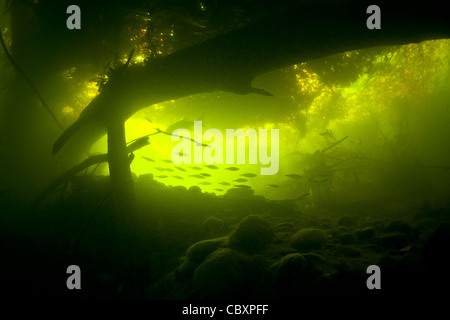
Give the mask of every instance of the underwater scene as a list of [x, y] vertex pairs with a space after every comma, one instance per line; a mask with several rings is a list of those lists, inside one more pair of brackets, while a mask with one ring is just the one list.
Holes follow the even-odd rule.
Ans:
[[1, 0], [0, 5], [0, 247], [3, 294], [11, 298], [190, 300], [220, 300], [285, 301], [311, 299], [423, 298], [442, 297], [441, 290], [450, 284], [445, 272], [450, 243], [450, 22], [434, 0], [418, 8], [403, 0], [395, 4], [380, 0], [377, 7], [366, 1], [345, 0], [283, 1], [263, 0], [185, 0], [95, 1]]

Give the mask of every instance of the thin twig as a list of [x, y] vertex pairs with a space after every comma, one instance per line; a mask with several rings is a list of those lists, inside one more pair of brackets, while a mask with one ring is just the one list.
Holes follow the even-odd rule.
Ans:
[[50, 115], [61, 130], [64, 131], [65, 129], [62, 125], [58, 120], [55, 115], [45, 101], [36, 87], [30, 79], [21, 69], [10, 54], [4, 41], [1, 31], [0, 32], [0, 41], [5, 52], [5, 54], [10, 62], [19, 74], [24, 78], [31, 88], [35, 93], [39, 99], [41, 103]]

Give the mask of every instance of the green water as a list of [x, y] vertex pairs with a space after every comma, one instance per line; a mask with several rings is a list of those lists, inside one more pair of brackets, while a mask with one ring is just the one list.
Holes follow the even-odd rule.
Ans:
[[[437, 272], [449, 243], [450, 150], [448, 146], [450, 115], [450, 40], [431, 40], [407, 45], [379, 47], [345, 52], [267, 72], [254, 78], [251, 85], [271, 94], [240, 94], [218, 90], [159, 102], [139, 110], [124, 123], [127, 143], [149, 134], [149, 144], [137, 149], [131, 162], [133, 199], [124, 207], [121, 194], [110, 185], [108, 162], [96, 163], [73, 174], [64, 173], [91, 156], [107, 153], [107, 137], [91, 139], [94, 135], [78, 136], [58, 154], [51, 155], [52, 145], [62, 132], [37, 96], [37, 90], [65, 129], [75, 122], [83, 109], [100, 93], [98, 88], [108, 85], [109, 68], [122, 68], [134, 46], [135, 51], [129, 63], [135, 68], [261, 18], [281, 8], [267, 1], [259, 6], [215, 1], [189, 1], [170, 6], [157, 1], [127, 4], [115, 0], [107, 6], [93, 5], [83, 12], [83, 25], [97, 25], [70, 37], [56, 26], [66, 18], [53, 20], [49, 17], [63, 7], [47, 1], [2, 2], [0, 29], [8, 49], [23, 73], [19, 73], [3, 50], [0, 54], [0, 93], [1, 149], [0, 211], [2, 264], [7, 269], [6, 294], [59, 298], [217, 299], [230, 298], [274, 299], [390, 297], [401, 295], [419, 296], [436, 290]], [[183, 151], [191, 163], [173, 164], [172, 157], [177, 143], [167, 134], [180, 127], [207, 146], [210, 140], [194, 135], [194, 121], [202, 121], [203, 131], [215, 129], [223, 135], [215, 140], [223, 153], [216, 163], [208, 164], [204, 157], [208, 147], [188, 141]], [[260, 153], [251, 164], [251, 143], [246, 142], [243, 163], [237, 163], [237, 148], [227, 149], [226, 129], [254, 129], [258, 134], [254, 150], [269, 150], [275, 143], [278, 161], [276, 174], [261, 174], [261, 169], [271, 165], [262, 163]], [[382, 290], [367, 290], [367, 266], [379, 265], [382, 272]], [[67, 290], [68, 265], [79, 265], [82, 276], [82, 290]], [[279, 131], [279, 141], [261, 142], [261, 130]], [[204, 158], [194, 164], [195, 149]], [[227, 164], [227, 153], [232, 149], [235, 154]], [[22, 74], [32, 81], [35, 91]], [[32, 279], [26, 276], [32, 270]]]

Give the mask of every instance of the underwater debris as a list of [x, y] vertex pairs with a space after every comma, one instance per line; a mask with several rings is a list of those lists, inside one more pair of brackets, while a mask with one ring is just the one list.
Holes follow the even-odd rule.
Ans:
[[201, 175], [197, 174], [195, 175], [189, 175], [189, 177], [192, 177], [200, 179], [205, 179], [205, 177]]
[[186, 172], [186, 169], [185, 169], [181, 167], [176, 167], [174, 168], [180, 171], [185, 172]]
[[247, 182], [248, 180], [243, 178], [239, 178], [232, 181], [239, 182]]
[[198, 171], [202, 170], [202, 168], [194, 166], [192, 166], [188, 168], [190, 168], [190, 169]]
[[288, 177], [294, 179], [300, 179], [302, 176], [298, 174], [287, 174], [289, 175], [285, 175]]
[[237, 185], [233, 185], [238, 188], [243, 188], [250, 189], [253, 187], [246, 185], [241, 184]]
[[142, 158], [150, 162], [154, 162], [156, 161], [150, 158], [145, 156], [141, 156]]
[[273, 239], [274, 231], [271, 224], [265, 219], [256, 215], [250, 215], [243, 219], [230, 236], [230, 243], [231, 247], [239, 251], [242, 251], [246, 253], [255, 253], [264, 249]]
[[279, 188], [279, 185], [273, 184], [269, 184], [268, 186], [275, 188]]
[[321, 183], [330, 181], [334, 178], [333, 177], [332, 175], [318, 175], [313, 177], [312, 177], [308, 180], [311, 182]]
[[246, 174], [242, 174], [239, 176], [250, 177], [257, 177], [257, 174], [251, 173], [244, 173]]
[[218, 167], [214, 165], [205, 165], [206, 168], [213, 169], [218, 169]]
[[207, 177], [211, 177], [211, 175], [207, 173], [200, 173], [202, 176]]
[[221, 182], [218, 184], [225, 186], [230, 186], [231, 184], [232, 183], [225, 182]]
[[183, 180], [184, 178], [180, 176], [176, 175], [172, 175], [172, 177], [178, 179], [179, 180]]
[[[108, 161], [108, 155], [106, 154], [97, 155], [91, 156], [79, 164], [68, 170], [61, 175], [50, 184], [35, 200], [31, 205], [31, 209], [37, 207], [45, 198], [48, 194], [61, 184], [62, 184], [70, 180], [74, 175], [91, 166], [96, 165], [100, 163]], [[149, 138], [145, 136], [137, 139], [133, 142], [127, 145], [127, 153], [131, 153], [144, 147], [150, 144]]]
[[166, 175], [159, 175], [155, 177], [163, 179], [165, 178], [168, 178], [168, 176]]
[[224, 169], [227, 169], [225, 170], [233, 171], [237, 171], [240, 169], [236, 167], [229, 167]]

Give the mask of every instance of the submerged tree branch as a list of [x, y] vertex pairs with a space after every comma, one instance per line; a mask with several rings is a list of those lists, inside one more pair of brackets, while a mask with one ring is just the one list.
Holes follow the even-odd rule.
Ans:
[[[94, 165], [106, 162], [108, 161], [108, 154], [92, 155], [79, 164], [68, 170], [61, 175], [50, 184], [36, 199], [33, 203], [31, 207], [34, 208], [38, 206], [44, 199], [60, 185], [70, 180], [73, 176]], [[148, 136], [145, 136], [135, 140], [134, 142], [127, 146], [127, 153], [130, 154], [150, 144]]]

